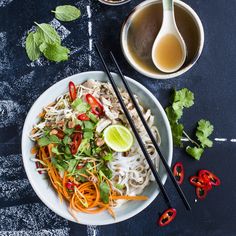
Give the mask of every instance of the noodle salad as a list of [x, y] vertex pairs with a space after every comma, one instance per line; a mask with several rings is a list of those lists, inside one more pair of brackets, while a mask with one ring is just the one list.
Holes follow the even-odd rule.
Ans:
[[[37, 171], [41, 174], [46, 174], [61, 200], [65, 199], [69, 204], [69, 211], [76, 220], [76, 211], [93, 214], [107, 210], [115, 218], [114, 208], [121, 206], [125, 202], [131, 200], [146, 200], [147, 196], [140, 196], [144, 189], [154, 178], [137, 142], [133, 137], [127, 120], [112, 89], [111, 85], [107, 83], [89, 80], [84, 83], [77, 86], [72, 82], [69, 83], [69, 92], [58, 97], [55, 101], [43, 108], [43, 112], [39, 114], [40, 120], [33, 128], [29, 136], [35, 144], [31, 151], [36, 157], [31, 160], [35, 161]], [[125, 103], [150, 156], [157, 169], [159, 165], [159, 157], [136, 112], [127, 92], [121, 90], [120, 92]], [[157, 140], [159, 145], [161, 141], [157, 128], [154, 124], [154, 117], [151, 113], [150, 108], [146, 110], [138, 103], [143, 113], [146, 120]], [[121, 149], [122, 145], [128, 145], [126, 149]], [[116, 143], [117, 148], [111, 145], [111, 142]], [[109, 128], [110, 136], [106, 134]]]

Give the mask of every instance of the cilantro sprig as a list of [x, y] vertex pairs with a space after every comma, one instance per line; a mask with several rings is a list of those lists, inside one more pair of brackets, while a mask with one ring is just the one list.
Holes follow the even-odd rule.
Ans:
[[209, 148], [213, 146], [213, 142], [208, 138], [212, 133], [214, 129], [213, 125], [207, 120], [202, 119], [198, 121], [198, 125], [196, 131], [196, 135], [198, 142], [189, 137], [189, 135], [185, 132], [183, 124], [179, 123], [179, 121], [182, 117], [184, 108], [190, 108], [194, 103], [194, 95], [188, 88], [184, 88], [180, 90], [174, 90], [172, 97], [172, 104], [165, 109], [168, 118], [171, 126], [173, 138], [174, 145], [178, 147], [183, 147], [182, 139], [184, 135], [192, 145], [188, 145], [186, 148], [186, 152], [191, 156], [197, 160], [200, 160], [205, 148], [207, 147]]

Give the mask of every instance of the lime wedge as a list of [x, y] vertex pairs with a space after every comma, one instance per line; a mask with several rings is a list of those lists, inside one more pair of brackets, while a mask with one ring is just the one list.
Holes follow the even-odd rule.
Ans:
[[104, 131], [104, 140], [107, 145], [113, 150], [117, 152], [123, 152], [127, 151], [132, 147], [134, 139], [133, 140], [133, 136], [129, 130], [125, 127], [121, 125], [109, 125]]

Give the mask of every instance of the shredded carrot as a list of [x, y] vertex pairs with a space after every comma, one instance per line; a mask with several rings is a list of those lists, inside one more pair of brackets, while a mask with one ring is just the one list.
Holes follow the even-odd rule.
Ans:
[[37, 155], [38, 150], [39, 149], [35, 146], [31, 148], [31, 154], [35, 155], [36, 153]]
[[[93, 170], [86, 170], [87, 174], [78, 174], [85, 178], [86, 182], [82, 183], [78, 182], [74, 177], [69, 175], [65, 170], [62, 178], [59, 173], [51, 162], [51, 157], [53, 156], [52, 149], [54, 147], [54, 143], [44, 147], [40, 147], [37, 151], [38, 155], [38, 159], [44, 163], [47, 170], [48, 175], [52, 185], [57, 192], [59, 197], [62, 202], [63, 198], [69, 202], [69, 211], [74, 219], [78, 222], [75, 212], [79, 211], [90, 214], [96, 214], [103, 211], [107, 210], [111, 215], [111, 216], [115, 218], [115, 214], [112, 208], [112, 203], [116, 200], [122, 199], [125, 200], [145, 200], [149, 199], [145, 196], [118, 196], [116, 191], [113, 189], [111, 181], [104, 176], [102, 181], [104, 181], [108, 184], [110, 188], [109, 195], [109, 203], [106, 204], [101, 201], [99, 186], [99, 180], [98, 176], [93, 173], [97, 173], [96, 163], [97, 162], [93, 161]], [[73, 187], [70, 191], [67, 188], [67, 182], [71, 182]]]

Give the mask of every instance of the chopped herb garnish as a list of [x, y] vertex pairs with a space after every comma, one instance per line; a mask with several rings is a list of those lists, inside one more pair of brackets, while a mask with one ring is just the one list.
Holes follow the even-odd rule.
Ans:
[[184, 126], [179, 121], [183, 114], [183, 109], [191, 107], [194, 103], [194, 95], [191, 91], [186, 88], [184, 88], [178, 91], [175, 90], [172, 97], [172, 105], [166, 108], [166, 113], [169, 120], [172, 131], [174, 145], [179, 147], [183, 147], [182, 139], [184, 135], [191, 143], [195, 145], [194, 147], [188, 146], [186, 148], [186, 152], [197, 160], [199, 160], [204, 151], [204, 148], [208, 147], [212, 147], [213, 143], [208, 137], [212, 134], [214, 128], [209, 121], [201, 119], [198, 123], [197, 132], [196, 130], [196, 135], [200, 144], [199, 144], [188, 136], [188, 135], [184, 130]]
[[100, 195], [101, 199], [104, 203], [109, 203], [109, 195], [110, 189], [109, 185], [105, 182], [101, 182], [99, 186], [100, 191]]

